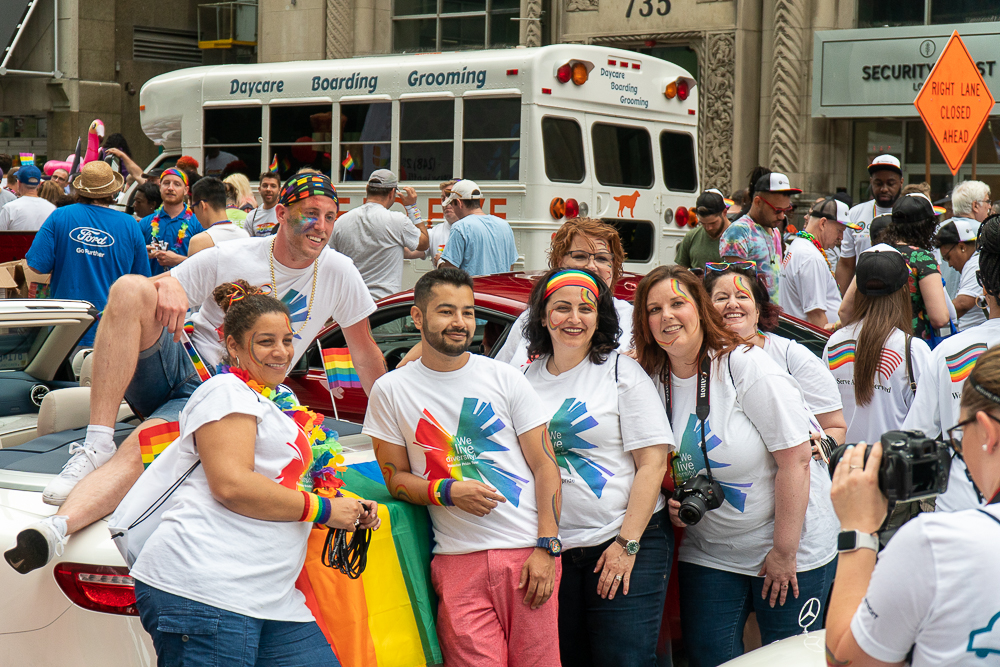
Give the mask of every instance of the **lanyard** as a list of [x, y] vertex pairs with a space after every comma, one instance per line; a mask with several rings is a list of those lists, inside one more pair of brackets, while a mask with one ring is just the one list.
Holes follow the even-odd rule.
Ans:
[[[706, 441], [706, 422], [710, 412], [710, 366], [711, 362], [707, 351], [702, 359], [698, 375], [697, 387], [696, 416], [700, 420], [701, 444], [708, 478], [710, 482], [714, 481], [708, 457]], [[668, 359], [661, 374], [661, 380], [664, 387], [667, 416], [672, 428], [672, 376], [670, 372]]]

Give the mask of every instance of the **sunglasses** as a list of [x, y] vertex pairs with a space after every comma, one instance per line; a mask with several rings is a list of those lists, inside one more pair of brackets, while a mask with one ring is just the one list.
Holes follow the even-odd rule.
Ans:
[[756, 272], [757, 265], [755, 261], [747, 260], [740, 260], [729, 262], [706, 262], [705, 265], [706, 270], [722, 273], [730, 269], [743, 270], [752, 270]]
[[763, 197], [759, 198], [770, 207], [776, 213], [782, 213], [787, 215], [794, 211], [794, 206], [790, 206], [782, 208], [779, 208], [770, 203], [768, 200]]
[[[976, 415], [960, 422], [946, 431], [950, 445], [955, 452], [960, 455], [962, 454], [962, 441], [964, 433], [964, 427], [976, 421]], [[1000, 424], [1000, 419], [987, 412], [986, 413], [987, 417]]]

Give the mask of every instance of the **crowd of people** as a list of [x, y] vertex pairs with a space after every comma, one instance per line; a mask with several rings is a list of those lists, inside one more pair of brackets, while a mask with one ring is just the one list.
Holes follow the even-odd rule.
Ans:
[[[32, 269], [52, 275], [52, 297], [89, 300], [102, 314], [80, 345], [94, 348], [90, 424], [67, 465], [42, 494], [59, 511], [24, 530], [4, 557], [18, 572], [30, 573], [61, 553], [70, 534], [182, 481], [131, 566], [140, 617], [162, 664], [255, 664], [246, 654], [289, 665], [338, 664], [296, 585], [311, 524], [347, 530], [379, 528], [378, 503], [320, 492], [300, 482], [321, 432], [316, 416], [282, 385], [328, 320], [339, 322], [369, 403], [363, 424], [392, 498], [427, 507], [434, 537], [430, 576], [438, 598], [437, 635], [447, 665], [655, 665], [671, 569], [676, 560], [683, 644], [691, 666], [720, 665], [754, 646], [827, 627], [828, 664], [934, 664], [976, 664], [976, 633], [988, 633], [999, 609], [983, 604], [1000, 581], [986, 564], [1000, 540], [1000, 405], [1000, 233], [985, 184], [966, 180], [950, 194], [954, 216], [942, 222], [926, 192], [906, 191], [897, 159], [879, 155], [869, 168], [873, 199], [853, 207], [842, 191], [811, 202], [800, 228], [791, 224], [793, 188], [785, 175], [757, 167], [742, 194], [707, 189], [696, 199], [699, 224], [678, 246], [677, 265], [655, 267], [637, 282], [632, 303], [614, 296], [627, 260], [618, 231], [601, 219], [567, 219], [551, 238], [548, 270], [535, 278], [526, 308], [492, 358], [468, 352], [477, 324], [472, 276], [509, 271], [519, 256], [509, 224], [483, 212], [481, 188], [469, 179], [440, 183], [443, 222], [428, 228], [411, 189], [385, 168], [370, 174], [364, 204], [341, 215], [337, 191], [327, 176], [306, 169], [282, 183], [276, 172], [260, 174], [259, 207], [242, 178], [200, 176], [188, 160], [150, 176], [125, 159], [127, 177], [102, 161], [86, 164], [70, 185], [80, 202], [47, 212], [26, 260]], [[914, 428], [950, 444], [953, 453], [946, 494], [890, 508], [878, 487], [883, 433]], [[401, 290], [403, 259], [429, 259], [435, 266], [416, 282], [411, 316], [421, 341], [390, 373], [367, 324], [376, 300]], [[173, 455], [144, 468], [138, 444], [143, 431], [179, 421]], [[780, 334], [782, 311], [830, 332], [821, 355]], [[123, 397], [144, 421], [116, 447], [113, 428]], [[115, 240], [81, 253], [68, 230], [82, 226]], [[0, 208], [38, 197], [37, 168], [19, 169], [19, 197]], [[109, 208], [128, 178], [135, 180], [134, 217]], [[869, 443], [849, 448], [831, 478], [829, 451], [841, 444]], [[185, 348], [189, 342], [214, 375], [202, 378]], [[8, 214], [14, 220], [40, 209], [33, 201]], [[957, 285], [945, 285], [941, 264], [951, 265]]]

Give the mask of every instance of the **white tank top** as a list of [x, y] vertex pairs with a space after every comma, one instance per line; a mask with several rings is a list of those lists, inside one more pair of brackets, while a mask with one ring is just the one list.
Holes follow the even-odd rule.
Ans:
[[212, 239], [215, 245], [219, 244], [226, 241], [249, 238], [248, 233], [243, 229], [232, 223], [218, 224], [212, 226], [205, 230]]

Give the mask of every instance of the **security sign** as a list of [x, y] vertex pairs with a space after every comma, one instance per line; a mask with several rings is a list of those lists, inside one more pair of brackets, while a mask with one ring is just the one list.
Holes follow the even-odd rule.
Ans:
[[956, 30], [952, 35], [922, 87], [914, 103], [924, 123], [953, 174], [957, 173], [992, 111], [995, 101], [978, 68]]

